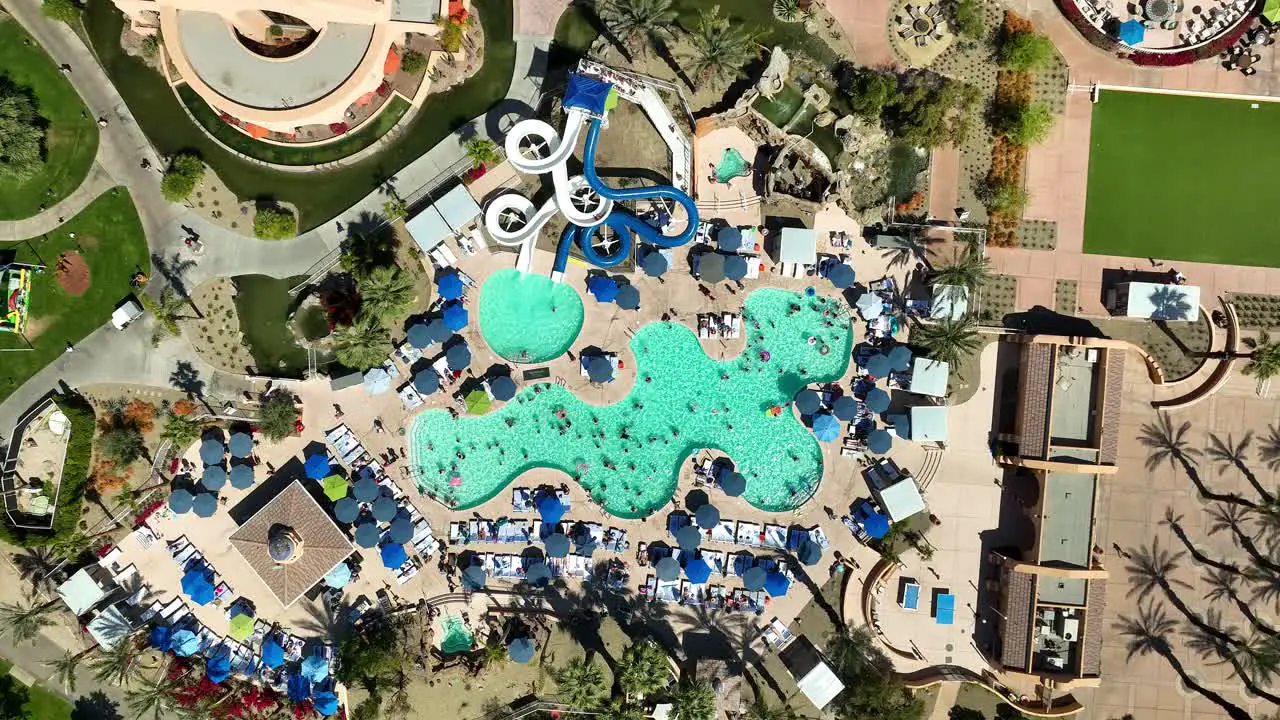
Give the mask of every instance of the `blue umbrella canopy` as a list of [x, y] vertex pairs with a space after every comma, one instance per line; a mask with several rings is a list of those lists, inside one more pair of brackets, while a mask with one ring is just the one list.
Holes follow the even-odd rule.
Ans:
[[334, 513], [335, 517], [339, 522], [346, 523], [351, 523], [355, 521], [359, 514], [359, 504], [353, 497], [345, 497], [338, 500], [334, 506]]
[[551, 493], [544, 493], [537, 499], [536, 506], [538, 512], [543, 522], [553, 524], [559, 522], [565, 515], [568, 509], [560, 499], [555, 495]]
[[1145, 28], [1140, 20], [1133, 19], [1129, 19], [1120, 24], [1118, 32], [1118, 39], [1125, 44], [1132, 46], [1142, 42], [1145, 37]]
[[529, 638], [519, 638], [512, 641], [508, 645], [508, 652], [513, 662], [522, 664], [527, 663], [532, 660], [535, 650], [535, 646], [533, 640]]
[[724, 262], [724, 272], [727, 279], [739, 281], [745, 278], [748, 272], [748, 266], [747, 259], [740, 255], [735, 254], [727, 256]]
[[810, 566], [815, 565], [821, 560], [822, 554], [821, 546], [806, 538], [801, 544], [797, 550], [797, 557], [801, 563]]
[[548, 557], [558, 558], [562, 558], [568, 555], [570, 547], [570, 540], [566, 535], [557, 532], [550, 535], [544, 539], [544, 549]]
[[206, 465], [214, 465], [222, 462], [225, 452], [224, 446], [221, 440], [216, 438], [211, 437], [204, 440], [201, 445], [199, 453], [202, 463]]
[[378, 526], [372, 522], [366, 522], [356, 527], [355, 540], [358, 545], [365, 548], [372, 548], [378, 545], [380, 538], [380, 532]]
[[646, 252], [642, 261], [642, 268], [645, 273], [652, 277], [661, 277], [669, 268], [669, 263], [666, 258], [659, 252], [655, 250], [651, 250]]
[[608, 276], [598, 275], [590, 277], [587, 283], [588, 292], [596, 298], [597, 302], [604, 303], [613, 302], [617, 296], [619, 288], [618, 283]]
[[739, 228], [732, 226], [728, 226], [720, 229], [717, 233], [716, 238], [719, 249], [728, 252], [735, 252], [743, 248], [743, 235]]
[[378, 485], [371, 477], [365, 476], [360, 479], [354, 484], [352, 494], [355, 500], [359, 502], [372, 502], [378, 498], [380, 494], [380, 489]]
[[701, 279], [708, 283], [717, 283], [725, 279], [725, 256], [717, 253], [707, 253], [698, 257], [697, 269]]
[[853, 419], [857, 413], [857, 402], [855, 398], [851, 396], [845, 395], [835, 400], [832, 406], [832, 413], [839, 419], [843, 421], [848, 421]]
[[439, 389], [439, 375], [433, 370], [427, 369], [417, 373], [413, 379], [413, 385], [416, 391], [423, 395], [429, 395], [435, 392]]
[[442, 319], [446, 327], [455, 332], [462, 330], [467, 326], [469, 319], [467, 311], [463, 305], [456, 301], [452, 301], [445, 304], [442, 311]]
[[896, 345], [887, 355], [892, 369], [896, 371], [905, 371], [911, 366], [912, 358], [912, 354], [909, 348], [904, 345]]
[[525, 581], [533, 585], [543, 585], [550, 581], [552, 577], [550, 568], [545, 562], [537, 561], [530, 565], [526, 570]]
[[407, 333], [407, 340], [412, 347], [419, 349], [427, 348], [431, 344], [432, 340], [427, 324], [419, 322], [410, 327]]
[[382, 496], [373, 502], [372, 507], [372, 514], [375, 520], [382, 522], [389, 522], [395, 518], [397, 511], [397, 505], [394, 499], [388, 496]]
[[516, 393], [517, 389], [515, 382], [511, 377], [504, 375], [500, 375], [492, 378], [489, 382], [490, 391], [496, 401], [507, 401], [512, 399]]
[[462, 581], [464, 588], [471, 590], [480, 590], [485, 586], [487, 579], [487, 575], [482, 567], [477, 565], [473, 565], [466, 568], [462, 574]]
[[820, 397], [816, 392], [808, 388], [804, 388], [798, 392], [794, 397], [794, 403], [797, 411], [803, 415], [809, 415], [817, 411], [820, 405]]
[[881, 354], [875, 354], [866, 362], [865, 369], [868, 374], [874, 377], [887, 377], [891, 371], [892, 366], [888, 358]]
[[819, 441], [826, 442], [831, 442], [835, 440], [839, 437], [841, 429], [840, 422], [835, 416], [825, 413], [814, 416], [813, 423], [813, 431], [814, 435]]
[[407, 554], [403, 545], [396, 543], [389, 543], [381, 547], [380, 552], [381, 557], [384, 567], [393, 570], [402, 566], [407, 559]]
[[878, 454], [883, 454], [889, 451], [892, 444], [892, 439], [890, 434], [887, 430], [881, 429], [877, 429], [869, 433], [866, 440], [867, 447], [872, 452]]
[[446, 300], [454, 300], [459, 298], [463, 294], [464, 286], [460, 276], [456, 273], [437, 275], [437, 291], [440, 297]]
[[732, 497], [740, 496], [745, 492], [746, 484], [746, 480], [744, 476], [737, 472], [731, 472], [724, 476], [720, 481], [720, 487], [725, 494]]
[[216, 513], [217, 505], [217, 497], [211, 493], [203, 492], [195, 496], [192, 503], [192, 509], [198, 517], [206, 518], [211, 517]]
[[453, 335], [453, 331], [448, 327], [442, 319], [438, 318], [429, 322], [427, 331], [432, 342], [439, 343], [444, 343]]
[[611, 381], [613, 378], [613, 368], [609, 358], [601, 355], [592, 357], [587, 361], [587, 370], [589, 379], [593, 382], [602, 383]]
[[472, 360], [472, 355], [468, 345], [464, 342], [460, 342], [449, 348], [446, 352], [446, 362], [450, 370], [460, 371], [468, 367]]
[[294, 703], [300, 703], [308, 699], [311, 694], [311, 684], [305, 677], [300, 674], [288, 676], [286, 685], [288, 698]]
[[231, 666], [229, 651], [224, 648], [212, 657], [208, 659], [206, 666], [207, 675], [210, 681], [216, 684], [222, 683], [230, 676]]
[[387, 371], [380, 367], [375, 367], [366, 372], [363, 379], [363, 385], [366, 392], [371, 395], [379, 395], [388, 392], [391, 387], [391, 377]]
[[615, 301], [619, 308], [627, 310], [635, 310], [639, 309], [641, 299], [639, 290], [633, 285], [628, 284], [620, 287], [616, 296]]
[[284, 652], [282, 646], [272, 637], [268, 637], [263, 644], [261, 652], [263, 664], [269, 668], [273, 669], [279, 667], [284, 661]]
[[192, 508], [193, 498], [192, 493], [182, 487], [173, 491], [168, 499], [168, 504], [171, 510], [179, 514], [190, 512]]
[[205, 468], [202, 476], [201, 483], [205, 488], [212, 491], [216, 491], [220, 489], [226, 484], [227, 474], [224, 468], [219, 465], [213, 465]]
[[747, 569], [743, 575], [743, 584], [745, 590], [752, 591], [756, 591], [764, 589], [768, 573], [763, 567], [756, 566]]
[[325, 691], [315, 694], [312, 700], [312, 704], [315, 711], [324, 716], [331, 716], [337, 713], [338, 707], [338, 697], [332, 692]]
[[148, 637], [149, 644], [162, 652], [170, 650], [172, 629], [168, 626], [162, 625], [156, 625], [151, 630]]
[[785, 595], [790, 587], [791, 582], [783, 573], [776, 571], [768, 572], [763, 589], [772, 597], [780, 597]]
[[876, 413], [883, 413], [889, 408], [890, 402], [890, 396], [886, 391], [880, 388], [872, 388], [868, 392], [865, 398], [864, 402], [868, 409]]
[[201, 644], [199, 638], [190, 630], [183, 629], [177, 631], [172, 634], [170, 648], [173, 653], [179, 657], [188, 657], [192, 655], [199, 649]]
[[246, 464], [233, 465], [229, 473], [229, 482], [234, 488], [241, 489], [246, 489], [250, 487], [254, 484], [254, 473], [253, 466]]
[[665, 581], [673, 581], [679, 578], [681, 569], [677, 560], [673, 557], [668, 556], [660, 559], [655, 565], [655, 572], [657, 579]]
[[306, 459], [304, 466], [304, 471], [308, 479], [320, 480], [332, 474], [329, 462], [325, 454], [321, 453], [312, 455]]
[[253, 441], [251, 435], [248, 433], [240, 431], [231, 434], [228, 445], [230, 453], [233, 457], [242, 458], [249, 457], [253, 451]]
[[828, 272], [827, 278], [836, 288], [845, 289], [851, 287], [855, 279], [855, 273], [852, 267], [845, 263], [841, 262], [834, 265]]
[[890, 529], [890, 523], [887, 517], [881, 513], [877, 512], [871, 512], [861, 519], [864, 530], [874, 539], [880, 539], [887, 535]]
[[717, 525], [720, 521], [721, 515], [719, 510], [711, 504], [704, 504], [695, 511], [695, 521], [698, 527], [705, 529], [709, 529]]
[[397, 516], [391, 523], [387, 532], [389, 541], [396, 543], [407, 543], [413, 538], [413, 525], [411, 520], [406, 516]]
[[688, 551], [692, 551], [697, 549], [702, 539], [702, 534], [698, 527], [691, 525], [686, 525], [678, 530], [675, 534], [677, 543], [681, 549]]
[[699, 557], [689, 561], [686, 565], [685, 570], [685, 575], [691, 583], [700, 584], [707, 582], [711, 573], [711, 568], [705, 560]]
[[346, 586], [352, 578], [352, 574], [350, 566], [344, 561], [337, 565], [324, 576], [325, 583], [331, 587], [339, 589]]
[[214, 599], [215, 590], [211, 582], [207, 572], [204, 568], [193, 568], [185, 573], [181, 581], [181, 587], [183, 591], [194, 602], [199, 605], [206, 605]]

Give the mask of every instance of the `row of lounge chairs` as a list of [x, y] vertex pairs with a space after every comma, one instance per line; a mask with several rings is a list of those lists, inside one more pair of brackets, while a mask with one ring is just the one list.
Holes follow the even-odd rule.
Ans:
[[743, 589], [728, 589], [721, 585], [694, 584], [685, 579], [673, 581], [659, 581], [655, 576], [649, 575], [640, 590], [641, 595], [652, 600], [692, 606], [703, 606], [713, 609], [721, 609], [732, 611], [763, 613], [767, 594], [763, 591], [747, 591]]
[[[817, 526], [807, 529], [795, 527], [788, 529], [780, 525], [754, 523], [746, 521], [722, 520], [716, 526], [702, 530], [705, 543], [731, 544], [791, 551], [797, 550], [805, 540], [811, 540], [825, 550], [829, 548], [830, 544], [821, 527]], [[693, 524], [692, 518], [685, 513], [675, 512], [668, 517], [668, 531], [673, 535], [683, 527]]]
[[697, 315], [697, 334], [699, 338], [705, 339], [728, 338], [738, 338], [741, 334], [741, 317], [738, 313], [701, 313]]
[[630, 547], [627, 531], [612, 527], [606, 528], [598, 523], [583, 523], [575, 521], [563, 521], [551, 527], [533, 520], [509, 519], [503, 518], [498, 520], [476, 519], [465, 521], [450, 522], [448, 537], [451, 544], [460, 545], [487, 543], [512, 544], [530, 544], [538, 541], [548, 533], [559, 532], [571, 537], [585, 529], [598, 547], [610, 552], [623, 553]]
[[512, 554], [481, 553], [476, 555], [477, 563], [483, 567], [487, 575], [494, 579], [517, 581], [524, 579], [528, 568], [535, 560], [545, 562], [554, 577], [568, 577], [583, 580], [592, 579], [593, 571], [591, 558], [581, 555], [571, 554], [563, 558], [552, 558], [538, 559]]

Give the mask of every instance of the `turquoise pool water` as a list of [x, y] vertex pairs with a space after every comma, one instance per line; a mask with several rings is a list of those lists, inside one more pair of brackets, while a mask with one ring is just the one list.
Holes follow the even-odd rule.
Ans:
[[569, 349], [581, 330], [584, 317], [583, 303], [577, 292], [566, 284], [553, 282], [547, 276], [507, 269], [495, 273], [482, 285], [479, 306], [480, 328], [485, 341], [497, 355], [514, 362], [536, 363], [548, 361], [562, 355]]
[[802, 385], [836, 379], [844, 374], [851, 356], [853, 335], [843, 301], [764, 288], [749, 295], [744, 308], [745, 351], [737, 358], [721, 362], [707, 358], [693, 332], [681, 324], [658, 322], [640, 329], [629, 344], [638, 362], [636, 384], [624, 400], [602, 408], [585, 404], [561, 386], [546, 383], [529, 386], [499, 410], [482, 417], [454, 417], [437, 409], [417, 415], [409, 433], [410, 463], [421, 491], [461, 510], [492, 499], [523, 471], [536, 467], [558, 468], [577, 481], [609, 512], [620, 517], [642, 517], [661, 509], [672, 497], [682, 464], [691, 453], [703, 447], [719, 449], [731, 457], [747, 480], [746, 500], [763, 511], [787, 511], [806, 501], [821, 480], [823, 465], [819, 444], [790, 410], [773, 417], [765, 411], [788, 402]]
[[439, 649], [444, 655], [470, 651], [474, 646], [474, 637], [461, 618], [455, 615], [448, 615], [441, 620], [443, 631]]
[[748, 174], [748, 163], [738, 150], [732, 148], [728, 148], [723, 152], [721, 162], [716, 166], [715, 171], [717, 182], [724, 183], [738, 177]]

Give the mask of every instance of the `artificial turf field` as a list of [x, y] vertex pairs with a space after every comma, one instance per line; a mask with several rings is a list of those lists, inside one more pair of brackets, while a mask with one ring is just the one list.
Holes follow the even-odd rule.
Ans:
[[1086, 253], [1239, 265], [1280, 267], [1280, 200], [1280, 104], [1260, 102], [1255, 110], [1250, 101], [1103, 90], [1093, 108], [1084, 241]]

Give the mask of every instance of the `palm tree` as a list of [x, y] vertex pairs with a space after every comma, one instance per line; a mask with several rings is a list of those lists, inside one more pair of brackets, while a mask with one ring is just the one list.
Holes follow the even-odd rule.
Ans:
[[756, 698], [747, 708], [745, 714], [747, 720], [796, 720], [797, 715], [791, 707], [785, 704], [771, 705], [761, 698]]
[[489, 138], [474, 137], [464, 142], [464, 152], [475, 168], [486, 167], [501, 161], [501, 156], [497, 144]]
[[64, 563], [60, 557], [45, 545], [40, 547], [27, 548], [22, 551], [11, 555], [11, 560], [21, 575], [30, 585], [30, 589], [32, 593], [53, 592], [63, 576], [61, 569]]
[[591, 709], [597, 707], [602, 699], [605, 691], [603, 669], [595, 661], [580, 657], [571, 659], [564, 666], [553, 671], [552, 676], [557, 686], [557, 694], [562, 701], [576, 709]]
[[164, 675], [160, 677], [144, 680], [141, 687], [126, 692], [126, 704], [139, 720], [144, 716], [151, 715], [152, 720], [162, 720], [180, 711], [174, 695], [180, 688], [179, 682]]
[[1273, 572], [1280, 572], [1280, 563], [1275, 562], [1268, 553], [1264, 553], [1255, 543], [1253, 533], [1247, 531], [1245, 520], [1251, 516], [1255, 518], [1269, 548], [1274, 548], [1280, 529], [1280, 503], [1273, 501], [1261, 506], [1255, 506], [1251, 509], [1232, 503], [1217, 503], [1208, 510], [1212, 519], [1207, 532], [1212, 535], [1225, 530], [1231, 530], [1233, 542], [1248, 553], [1256, 567]]
[[645, 712], [640, 706], [628, 702], [622, 698], [615, 698], [602, 711], [599, 716], [604, 720], [644, 720], [648, 717]]
[[1235, 565], [1206, 555], [1190, 538], [1181, 524], [1182, 516], [1175, 513], [1172, 508], [1167, 508], [1161, 524], [1167, 525], [1183, 544], [1196, 562], [1219, 571], [1238, 574], [1241, 570]]
[[981, 345], [976, 321], [970, 318], [958, 319], [944, 318], [935, 322], [916, 324], [911, 333], [911, 340], [924, 348], [932, 359], [944, 362], [953, 367], [958, 367], [969, 356], [978, 350]]
[[68, 693], [75, 693], [80, 666], [87, 654], [95, 648], [90, 648], [84, 651], [76, 652], [69, 650], [65, 650], [62, 656], [53, 660], [46, 661], [42, 663], [53, 671], [50, 679], [56, 678]]
[[1236, 597], [1237, 587], [1242, 578], [1241, 573], [1218, 569], [1209, 569], [1203, 576], [1204, 583], [1208, 590], [1203, 597], [1213, 603], [1225, 599], [1229, 600]]
[[842, 677], [861, 677], [871, 674], [876, 670], [890, 668], [888, 659], [876, 645], [869, 629], [864, 626], [830, 634], [827, 639], [825, 650], [837, 674]]
[[1237, 644], [1231, 656], [1232, 663], [1241, 678], [1252, 690], [1258, 686], [1267, 687], [1280, 670], [1280, 638], [1271, 633], [1262, 633], [1255, 630], [1248, 638]]
[[[1229, 662], [1235, 650], [1235, 644], [1228, 638], [1236, 636], [1236, 629], [1232, 627], [1225, 629], [1222, 634], [1206, 632], [1192, 623], [1184, 629], [1183, 634], [1186, 647], [1196, 653], [1205, 662], [1211, 665], [1219, 665]], [[1221, 615], [1212, 609], [1209, 618], [1221, 623]]]
[[372, 269], [358, 280], [358, 287], [362, 302], [362, 312], [373, 316], [385, 323], [392, 323], [408, 313], [408, 309], [416, 297], [413, 281], [394, 266], [385, 266]]
[[9, 636], [16, 644], [33, 643], [40, 631], [55, 624], [51, 616], [58, 599], [43, 603], [38, 603], [35, 597], [29, 595], [23, 601], [0, 603], [0, 636]]
[[1244, 338], [1243, 342], [1250, 351], [1249, 361], [1242, 370], [1243, 374], [1257, 377], [1259, 381], [1265, 381], [1280, 374], [1280, 342], [1273, 341], [1266, 330], [1261, 330], [1256, 338]]
[[673, 0], [605, 0], [599, 6], [600, 15], [612, 33], [630, 49], [647, 52], [648, 47], [658, 45], [675, 36], [672, 30], [676, 25], [677, 12], [672, 8]]
[[705, 682], [683, 682], [677, 689], [672, 701], [672, 716], [677, 720], [710, 720], [716, 715], [716, 695], [711, 685]]
[[799, 0], [774, 0], [773, 5], [773, 14], [780, 20], [784, 22], [795, 22], [801, 18], [804, 12], [800, 5]]
[[390, 718], [396, 718], [403, 719], [409, 717], [413, 710], [412, 704], [409, 693], [409, 683], [407, 675], [401, 670], [393, 674], [390, 685], [390, 691], [382, 707], [382, 712]]
[[970, 246], [962, 252], [958, 250], [950, 263], [935, 269], [933, 275], [933, 284], [940, 285], [962, 286], [975, 293], [990, 280], [991, 262], [982, 252], [980, 248]]
[[346, 366], [358, 370], [364, 370], [379, 364], [385, 359], [390, 343], [390, 333], [374, 315], [362, 313], [351, 326], [339, 330], [335, 335], [335, 354], [338, 360]]
[[1254, 488], [1264, 502], [1272, 499], [1271, 493], [1261, 486], [1256, 476], [1248, 466], [1246, 462], [1249, 449], [1254, 437], [1252, 431], [1246, 431], [1239, 443], [1235, 443], [1233, 435], [1228, 434], [1225, 440], [1213, 433], [1208, 435], [1209, 445], [1207, 452], [1208, 456], [1223, 466], [1236, 468]]
[[738, 76], [742, 70], [757, 54], [756, 35], [740, 25], [734, 25], [729, 19], [719, 14], [719, 5], [708, 10], [700, 10], [698, 21], [691, 35], [693, 54], [689, 59], [690, 68], [694, 75], [704, 80], [727, 80]]
[[165, 287], [157, 300], [145, 294], [140, 294], [144, 307], [153, 314], [156, 320], [156, 327], [153, 332], [152, 339], [153, 345], [157, 344], [165, 335], [175, 336], [181, 333], [177, 321], [184, 318], [182, 311], [187, 306], [187, 302], [175, 293], [172, 287]]
[[139, 645], [130, 637], [124, 637], [115, 646], [96, 657], [90, 662], [90, 666], [94, 673], [94, 677], [99, 683], [123, 686], [140, 675], [140, 668], [138, 663], [141, 653]]
[[1271, 603], [1280, 608], [1280, 573], [1265, 568], [1251, 567], [1244, 572], [1250, 583], [1249, 587], [1252, 599]]
[[634, 642], [623, 654], [616, 671], [616, 680], [628, 700], [638, 700], [663, 690], [670, 684], [671, 674], [666, 655], [654, 641], [646, 639]]
[[1206, 486], [1200, 476], [1195, 464], [1203, 452], [1191, 445], [1187, 435], [1191, 427], [1190, 421], [1185, 421], [1175, 429], [1172, 419], [1166, 414], [1161, 413], [1157, 422], [1143, 425], [1138, 436], [1139, 443], [1148, 448], [1148, 454], [1145, 464], [1147, 471], [1153, 471], [1166, 461], [1172, 466], [1179, 466], [1193, 483], [1202, 497], [1220, 502], [1237, 503], [1253, 508], [1256, 504], [1233, 493], [1216, 493]]

